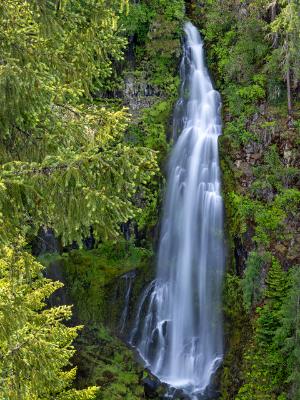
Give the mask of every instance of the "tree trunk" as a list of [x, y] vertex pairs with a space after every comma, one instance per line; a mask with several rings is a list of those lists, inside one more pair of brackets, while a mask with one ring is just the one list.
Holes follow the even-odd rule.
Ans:
[[[291, 86], [291, 77], [290, 58], [290, 48], [289, 44], [290, 42], [289, 38], [290, 34], [288, 30], [286, 33], [286, 38], [287, 64], [286, 83], [287, 81], [287, 93], [288, 111], [288, 115], [291, 116], [292, 109], [292, 105]], [[288, 4], [290, 5], [290, 1], [292, 0], [288, 0]]]
[[[277, 2], [276, 0], [272, 2], [270, 7], [271, 15], [271, 22], [273, 22], [275, 20], [277, 12]], [[272, 46], [273, 48], [277, 48], [278, 46], [278, 41], [279, 37], [277, 32], [276, 32], [271, 36], [273, 37], [273, 41]]]
[[292, 104], [291, 87], [291, 75], [290, 68], [288, 68], [286, 76], [287, 88], [287, 94], [288, 110], [288, 114], [291, 115], [292, 111]]

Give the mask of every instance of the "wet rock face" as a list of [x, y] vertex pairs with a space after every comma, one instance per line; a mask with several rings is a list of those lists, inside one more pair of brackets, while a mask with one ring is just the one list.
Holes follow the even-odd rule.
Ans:
[[[63, 261], [55, 260], [51, 262], [48, 265], [45, 273], [46, 277], [52, 280], [63, 282], [64, 286], [55, 291], [49, 298], [49, 304], [52, 308], [54, 306], [67, 305], [72, 305], [73, 303], [68, 293], [66, 286], [67, 283], [65, 275], [64, 266]], [[72, 321], [76, 321], [75, 315], [72, 315]]]
[[[299, 151], [295, 142], [297, 141], [297, 133], [294, 127], [288, 126], [285, 119], [281, 118], [277, 115], [273, 115], [272, 112], [267, 110], [265, 106], [261, 106], [251, 119], [247, 122], [247, 130], [253, 135], [253, 139], [244, 144], [230, 156], [233, 162], [237, 180], [241, 187], [245, 188], [245, 192], [250, 188], [255, 179], [254, 168], [264, 164], [266, 154], [271, 145], [275, 145], [279, 153], [282, 164], [287, 167], [300, 167]], [[270, 200], [270, 194], [265, 192], [266, 200]], [[296, 181], [293, 185], [297, 185]]]
[[122, 223], [121, 226], [121, 231], [123, 235], [125, 240], [129, 241], [130, 239], [134, 239], [136, 244], [138, 245], [139, 243], [143, 238], [142, 232], [139, 231], [138, 224], [134, 221], [127, 221], [126, 223]]
[[41, 227], [37, 236], [32, 243], [32, 254], [38, 257], [45, 255], [53, 255], [53, 259], [48, 263], [47, 267], [44, 272], [45, 276], [49, 279], [62, 282], [64, 286], [56, 290], [49, 298], [47, 302], [50, 307], [63, 305], [72, 304], [71, 300], [68, 295], [65, 285], [66, 285], [66, 279], [65, 279], [63, 262], [58, 258], [62, 250], [61, 244], [58, 238], [54, 234], [53, 230], [49, 228], [45, 227]]
[[125, 86], [123, 94], [125, 105], [128, 106], [130, 114], [133, 116], [133, 122], [139, 117], [142, 110], [150, 107], [158, 101], [162, 99], [162, 96], [159, 89], [150, 84], [146, 72], [140, 72], [139, 74], [130, 72], [125, 76]]
[[274, 249], [275, 249], [278, 258], [283, 266], [287, 269], [292, 265], [300, 264], [300, 223], [299, 219], [297, 220], [289, 221], [284, 230], [289, 234], [290, 238], [289, 240], [282, 241], [275, 245]]
[[148, 376], [148, 377], [142, 379], [142, 382], [144, 386], [144, 393], [146, 397], [147, 398], [151, 399], [152, 398], [157, 398], [158, 396], [158, 390], [161, 384], [156, 378], [152, 376]]
[[114, 279], [104, 287], [105, 295], [105, 309], [110, 311], [103, 315], [103, 322], [110, 330], [113, 333], [127, 343], [129, 339], [133, 327], [140, 296], [144, 289], [153, 279], [155, 271], [154, 268], [154, 260], [150, 257], [144, 259], [141, 264], [137, 264], [135, 269], [133, 269], [124, 274], [119, 276]]
[[236, 263], [236, 274], [241, 277], [243, 276], [243, 272], [246, 266], [246, 262], [248, 255], [248, 253], [246, 249], [239, 238], [238, 237], [234, 239], [234, 254]]
[[44, 254], [47, 253], [58, 253], [60, 252], [62, 248], [60, 243], [58, 239], [56, 238], [52, 229], [46, 227], [42, 227], [39, 231], [38, 235], [34, 240], [32, 244], [32, 252], [35, 256], [39, 256]]

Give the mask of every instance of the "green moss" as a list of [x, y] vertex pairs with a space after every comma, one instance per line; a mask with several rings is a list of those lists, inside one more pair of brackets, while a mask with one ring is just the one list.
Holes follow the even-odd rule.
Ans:
[[132, 293], [133, 303], [137, 301], [137, 296], [141, 293], [141, 288], [151, 272], [151, 267], [152, 252], [137, 247], [123, 239], [115, 243], [103, 243], [95, 250], [74, 250], [62, 256], [69, 295], [74, 303], [74, 311], [75, 319], [85, 326], [75, 343], [77, 351], [73, 361], [78, 368], [78, 377], [77, 384], [79, 388], [89, 385], [98, 385], [100, 389], [97, 400], [136, 400], [143, 397], [143, 386], [140, 382], [142, 374], [142, 369], [134, 359], [134, 354], [117, 338], [119, 321], [124, 305], [124, 297], [126, 288], [121, 285], [126, 281], [119, 277], [132, 270], [136, 270], [137, 275]]
[[106, 243], [101, 245], [96, 249], [87, 251], [85, 250], [74, 250], [63, 256], [64, 265], [68, 291], [76, 306], [76, 313], [79, 319], [84, 323], [88, 323], [92, 321], [103, 322], [107, 320], [112, 310], [108, 306], [108, 299], [112, 297], [111, 289], [118, 277], [131, 270], [144, 268], [148, 265], [151, 255], [151, 251], [136, 247], [129, 242], [119, 240], [117, 243]]
[[240, 367], [242, 362], [244, 350], [248, 343], [252, 330], [243, 305], [243, 295], [241, 285], [241, 279], [232, 274], [227, 274], [225, 278], [223, 296], [224, 321], [225, 341], [226, 352], [224, 358], [223, 367], [221, 373], [221, 386], [220, 388], [222, 400], [229, 400], [233, 399], [241, 384], [243, 378]]
[[232, 156], [235, 152], [234, 144], [229, 136], [224, 135], [219, 138], [220, 165], [222, 173], [222, 192], [224, 200], [225, 208], [225, 228], [228, 245], [229, 255], [227, 265], [227, 271], [231, 271], [233, 266], [233, 253], [234, 247], [233, 238], [236, 236], [237, 226], [241, 226], [242, 223], [240, 219], [237, 215], [236, 207], [232, 199], [232, 194], [236, 188], [236, 181]]
[[52, 263], [63, 260], [63, 258], [60, 254], [56, 253], [46, 253], [39, 256], [38, 257], [39, 262], [45, 266], [46, 268]]
[[140, 383], [142, 373], [142, 369], [134, 359], [133, 353], [122, 343], [116, 338], [110, 335], [108, 331], [101, 325], [95, 325], [84, 329], [76, 343], [77, 352], [73, 361], [78, 366], [78, 374], [77, 387], [84, 387], [87, 385], [96, 385], [100, 387], [96, 400], [137, 400], [143, 397], [143, 387]]

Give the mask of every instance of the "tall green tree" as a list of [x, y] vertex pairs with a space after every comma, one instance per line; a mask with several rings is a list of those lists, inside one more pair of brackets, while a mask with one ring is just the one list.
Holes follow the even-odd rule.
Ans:
[[[300, 3], [296, 0], [280, 0], [278, 5], [280, 10], [275, 18], [274, 11], [273, 12], [273, 20], [271, 24], [271, 32], [275, 35], [276, 39], [274, 43], [275, 48], [273, 52], [273, 57], [278, 60], [282, 68], [283, 73], [283, 77], [286, 83], [287, 91], [287, 96], [288, 112], [292, 113], [292, 88], [297, 86], [300, 76], [300, 65], [299, 61], [300, 43]], [[277, 3], [272, 2], [273, 9], [276, 9]]]
[[91, 224], [97, 238], [117, 235], [119, 223], [131, 219], [136, 211], [133, 200], [136, 190], [149, 181], [156, 170], [156, 157], [154, 152], [146, 148], [135, 146], [125, 141], [124, 136], [129, 117], [125, 109], [118, 107], [107, 107], [99, 94], [107, 89], [114, 61], [121, 59], [126, 41], [119, 31], [118, 24], [119, 14], [127, 5], [127, 0], [116, 0], [108, 3], [101, 0], [69, 0], [63, 1], [9, 0], [0, 4], [0, 50], [2, 59], [0, 69], [0, 180], [1, 184], [0, 209], [7, 226], [16, 231], [21, 230], [23, 234], [35, 234], [40, 225], [51, 226], [64, 243], [69, 243], [73, 240], [80, 242], [83, 236], [89, 235]]
[[290, 388], [288, 394], [288, 398], [292, 400], [300, 398], [300, 269], [298, 265], [291, 270], [291, 286], [283, 303], [281, 310], [281, 326], [277, 329], [275, 337], [275, 342], [280, 349], [283, 356], [287, 361], [287, 376], [286, 383], [288, 383]]
[[126, 140], [125, 135], [129, 119], [127, 110], [117, 105], [108, 106], [102, 97], [104, 92], [110, 88], [110, 78], [114, 63], [122, 58], [126, 42], [118, 26], [119, 14], [126, 12], [128, 0], [113, 0], [109, 2], [101, 0], [8, 0], [0, 3], [0, 218], [1, 226], [0, 243], [0, 400], [87, 400], [96, 397], [96, 388], [78, 391], [71, 387], [76, 371], [69, 363], [74, 351], [72, 344], [79, 328], [68, 328], [65, 323], [72, 313], [69, 307], [47, 308], [47, 299], [60, 285], [44, 278], [41, 265], [22, 249], [22, 245], [15, 245], [15, 237], [24, 236], [30, 239], [42, 225], [52, 227], [63, 243], [79, 242], [89, 234], [92, 225], [95, 238], [103, 238], [117, 235], [120, 224], [139, 212], [135, 204], [142, 201], [142, 194], [136, 195], [138, 189], [140, 193], [157, 169], [155, 152], [141, 146], [134, 146]]
[[14, 247], [8, 246], [0, 248], [0, 389], [0, 400], [87, 400], [94, 399], [97, 391], [96, 387], [78, 391], [71, 388], [72, 382], [75, 377], [76, 369], [71, 367], [70, 359], [74, 353], [72, 342], [77, 335], [79, 327], [67, 327], [64, 322], [71, 317], [71, 310], [69, 306], [63, 306], [50, 308], [46, 307], [48, 298], [62, 285], [58, 282], [51, 281], [43, 276], [43, 267], [28, 253], [23, 251], [22, 246], [18, 245]]

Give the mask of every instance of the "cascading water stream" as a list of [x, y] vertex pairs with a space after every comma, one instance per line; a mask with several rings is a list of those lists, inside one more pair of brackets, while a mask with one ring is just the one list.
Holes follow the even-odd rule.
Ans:
[[146, 289], [141, 298], [131, 334], [130, 343], [136, 348], [153, 374], [171, 387], [181, 389], [192, 398], [201, 397], [210, 385], [212, 377], [223, 358], [223, 342], [221, 300], [221, 291], [224, 263], [223, 222], [223, 205], [220, 190], [220, 176], [218, 156], [218, 137], [221, 133], [220, 96], [213, 88], [209, 74], [205, 66], [203, 44], [199, 32], [190, 22], [185, 27], [184, 53], [181, 65], [181, 96], [176, 106], [174, 120], [174, 137], [175, 143], [169, 163], [168, 179], [158, 256], [157, 277]]
[[121, 316], [119, 326], [121, 336], [124, 332], [124, 330], [126, 325], [128, 314], [130, 298], [133, 284], [136, 275], [135, 271], [129, 271], [129, 272], [125, 274], [120, 278], [124, 280], [125, 280], [125, 292], [124, 307]]

